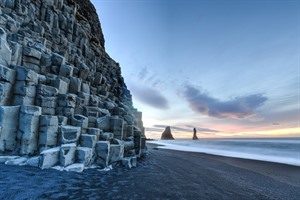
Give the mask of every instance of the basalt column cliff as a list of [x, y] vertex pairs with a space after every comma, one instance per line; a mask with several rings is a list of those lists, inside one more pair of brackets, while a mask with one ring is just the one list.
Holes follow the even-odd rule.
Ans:
[[66, 170], [81, 171], [86, 167], [93, 165], [104, 167], [116, 163], [122, 163], [129, 168], [136, 165], [136, 160], [145, 153], [145, 139], [141, 113], [133, 108], [131, 95], [124, 82], [119, 64], [112, 60], [105, 51], [104, 40], [97, 14], [93, 5], [87, 0], [0, 0], [0, 7], [0, 163], [38, 166], [43, 169], [53, 167]]

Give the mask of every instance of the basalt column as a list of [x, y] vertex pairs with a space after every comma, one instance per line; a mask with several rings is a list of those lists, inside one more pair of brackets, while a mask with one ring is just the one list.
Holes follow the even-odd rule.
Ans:
[[136, 160], [145, 154], [145, 138], [142, 120], [142, 114], [133, 107], [131, 94], [127, 88], [121, 73], [120, 65], [116, 62], [105, 52], [104, 39], [96, 11], [93, 5], [87, 0], [0, 0], [0, 149], [1, 161], [10, 164], [25, 164], [37, 166], [43, 169], [53, 167], [67, 170], [80, 171], [92, 165], [97, 165], [101, 167], [121, 162], [129, 168], [136, 165]]

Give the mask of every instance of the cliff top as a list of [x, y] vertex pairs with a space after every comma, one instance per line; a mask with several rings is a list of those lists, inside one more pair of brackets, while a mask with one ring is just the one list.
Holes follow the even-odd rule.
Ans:
[[92, 32], [95, 38], [99, 40], [101, 46], [105, 49], [104, 44], [105, 46], [105, 42], [101, 27], [101, 26], [97, 12], [94, 6], [90, 1], [91, 0], [68, 0], [68, 3], [74, 3], [78, 4], [78, 11], [80, 15], [84, 17], [90, 25], [92, 30]]

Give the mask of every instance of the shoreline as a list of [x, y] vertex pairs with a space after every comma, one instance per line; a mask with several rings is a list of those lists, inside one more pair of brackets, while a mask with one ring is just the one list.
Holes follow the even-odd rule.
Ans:
[[[218, 155], [207, 153], [201, 152], [183, 151], [174, 149], [158, 148], [165, 145], [160, 144], [150, 143], [147, 142], [147, 147], [152, 148], [156, 150], [163, 150], [180, 152], [185, 153], [198, 154], [206, 158], [221, 161], [227, 164], [257, 172], [257, 173], [261, 173], [268, 176], [271, 176], [287, 183], [295, 186], [300, 187], [300, 166], [283, 163], [268, 161], [260, 160], [245, 158], [234, 157], [222, 155]], [[282, 173], [281, 169], [286, 169], [284, 177]]]
[[276, 164], [281, 164], [293, 166], [298, 167], [300, 167], [300, 154], [299, 152], [299, 157], [297, 161], [293, 160], [287, 160], [283, 161], [281, 160], [277, 160], [280, 159], [275, 157], [264, 155], [257, 155], [249, 153], [245, 153], [245, 152], [242, 153], [234, 151], [216, 149], [212, 149], [211, 152], [198, 149], [200, 147], [187, 146], [169, 143], [164, 143], [168, 140], [149, 140], [151, 141], [147, 141], [148, 146], [150, 144], [157, 145], [159, 149], [163, 149], [177, 151], [195, 153], [200, 153], [210, 155], [220, 156], [225, 157], [241, 159], [244, 159], [256, 161], [268, 162]]
[[0, 187], [2, 190], [0, 194], [0, 199], [98, 199], [102, 198], [111, 199], [208, 199], [226, 199], [230, 200], [239, 199], [247, 200], [256, 199], [267, 199], [298, 200], [300, 193], [300, 168], [293, 166], [275, 163], [219, 156], [200, 153], [184, 152], [157, 148], [157, 145], [147, 143], [148, 151], [147, 156], [141, 159], [137, 164], [137, 168], [127, 169], [122, 167], [114, 166], [112, 170], [107, 172], [100, 171], [96, 169], [90, 169], [86, 170], [81, 173], [69, 172], [61, 172], [53, 169], [45, 170], [27, 166], [11, 166], [0, 164]]

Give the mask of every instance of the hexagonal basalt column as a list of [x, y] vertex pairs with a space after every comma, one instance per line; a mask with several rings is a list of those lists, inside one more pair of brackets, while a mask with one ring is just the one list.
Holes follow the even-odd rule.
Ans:
[[33, 106], [21, 106], [19, 120], [19, 127], [18, 138], [20, 141], [20, 149], [19, 153], [22, 155], [33, 155], [37, 153], [38, 147], [39, 124], [39, 118], [41, 114], [41, 107]]
[[9, 66], [11, 63], [12, 50], [10, 48], [7, 42], [7, 34], [4, 28], [0, 27], [0, 58], [0, 64], [4, 65], [5, 66]]
[[4, 152], [9, 151], [11, 152], [15, 150], [16, 146], [16, 140], [18, 128], [20, 106], [0, 106], [0, 128], [1, 126], [0, 133], [0, 152]]
[[78, 127], [66, 125], [67, 126], [61, 126], [60, 129], [60, 140], [61, 144], [72, 143], [76, 142], [78, 141], [81, 130], [81, 127]]

